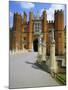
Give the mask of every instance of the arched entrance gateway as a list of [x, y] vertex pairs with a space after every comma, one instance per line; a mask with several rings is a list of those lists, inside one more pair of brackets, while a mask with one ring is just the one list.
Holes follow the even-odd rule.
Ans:
[[36, 38], [33, 42], [33, 48], [34, 52], [38, 52], [38, 39]]

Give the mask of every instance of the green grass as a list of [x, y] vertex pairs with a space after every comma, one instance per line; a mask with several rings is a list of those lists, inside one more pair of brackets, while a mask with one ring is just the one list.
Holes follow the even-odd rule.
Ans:
[[66, 79], [66, 74], [64, 72], [63, 74], [61, 73], [57, 75], [59, 75], [65, 82]]
[[61, 83], [65, 85], [66, 83], [66, 73], [60, 73], [56, 75], [56, 77]]
[[[55, 78], [60, 84], [65, 85], [66, 85], [66, 73], [60, 73], [56, 74], [56, 77]], [[46, 64], [45, 62], [40, 63], [42, 64], [36, 63], [35, 63], [39, 68], [49, 73], [50, 73], [50, 69], [49, 68]]]

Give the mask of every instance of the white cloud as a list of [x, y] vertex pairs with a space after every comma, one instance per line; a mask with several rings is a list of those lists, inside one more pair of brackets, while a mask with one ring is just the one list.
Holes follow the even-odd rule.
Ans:
[[41, 16], [43, 12], [45, 9], [43, 9], [45, 8], [41, 9], [40, 13], [40, 17]]
[[20, 2], [21, 7], [27, 9], [29, 9], [34, 8], [35, 4], [27, 2]]
[[50, 20], [54, 20], [54, 12], [55, 10], [59, 10], [62, 9], [64, 11], [65, 8], [64, 5], [62, 5], [52, 4], [51, 6], [47, 11], [47, 19]]
[[13, 13], [11, 11], [10, 13], [10, 17], [13, 17]]
[[10, 10], [9, 14], [10, 22], [9, 20], [10, 26], [11, 28], [13, 25], [13, 14]]
[[[56, 10], [60, 10], [61, 8], [64, 12], [65, 10], [64, 11], [65, 7], [66, 6], [62, 5], [52, 4], [50, 8], [46, 10], [47, 14], [47, 20], [54, 20], [54, 11]], [[40, 13], [41, 15], [44, 10], [44, 7], [43, 9], [41, 9]]]

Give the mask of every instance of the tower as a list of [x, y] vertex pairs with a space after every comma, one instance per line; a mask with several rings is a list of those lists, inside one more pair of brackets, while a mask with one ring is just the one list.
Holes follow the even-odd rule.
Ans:
[[24, 47], [24, 24], [22, 22], [21, 31], [21, 48], [23, 51]]
[[14, 14], [13, 29], [13, 48], [14, 50], [18, 50], [22, 48], [20, 46], [21, 44], [21, 31], [22, 27], [21, 29], [22, 22], [22, 18], [21, 15], [20, 15], [17, 13]]
[[26, 12], [24, 12], [23, 17], [23, 22], [22, 26], [23, 24], [22, 28], [23, 27], [22, 31], [24, 29], [23, 33], [21, 34], [23, 34], [22, 37], [22, 38], [24, 42], [23, 41], [24, 47], [26, 50], [28, 47], [28, 27], [27, 16]]
[[51, 32], [50, 45], [50, 71], [52, 76], [54, 76], [54, 74], [56, 74], [58, 70], [57, 61], [56, 62], [55, 51], [55, 45], [54, 34], [54, 30], [52, 28]]
[[23, 23], [26, 24], [27, 22], [27, 15], [24, 11], [23, 18]]
[[42, 26], [43, 38], [43, 42], [47, 42], [47, 16], [46, 11], [43, 11], [43, 15]]
[[10, 40], [10, 44], [9, 42], [10, 50], [14, 49], [13, 48], [13, 28], [11, 28], [9, 34], [10, 38], [9, 36]]
[[42, 50], [43, 56], [42, 57], [43, 61], [46, 61], [46, 54], [47, 42], [47, 35], [48, 37], [47, 30], [47, 16], [46, 11], [43, 11], [43, 15], [42, 26], [43, 38], [43, 43]]
[[54, 15], [55, 21], [55, 40], [56, 42], [55, 41], [56, 45], [56, 55], [64, 55], [64, 13], [61, 9], [60, 11], [58, 10], [54, 12], [56, 13]]
[[33, 34], [32, 35], [33, 29], [33, 13], [31, 11], [29, 14], [29, 20], [28, 33], [28, 48], [31, 52], [32, 50], [32, 40], [33, 42], [32, 38]]

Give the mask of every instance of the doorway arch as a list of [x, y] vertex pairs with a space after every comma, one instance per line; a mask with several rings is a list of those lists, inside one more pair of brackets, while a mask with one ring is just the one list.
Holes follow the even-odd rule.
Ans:
[[33, 46], [34, 52], [38, 52], [38, 39], [35, 39], [33, 42]]

